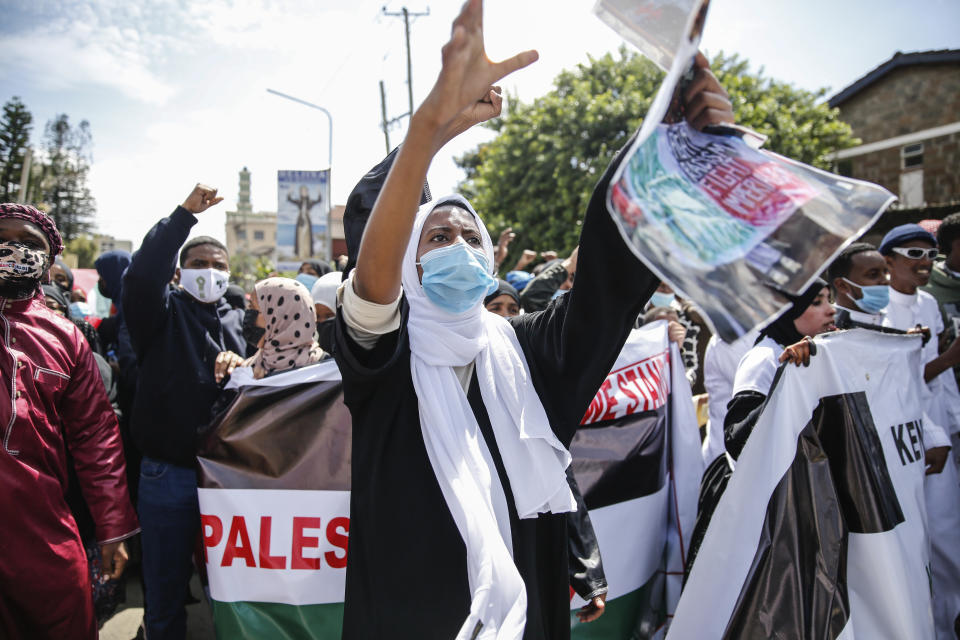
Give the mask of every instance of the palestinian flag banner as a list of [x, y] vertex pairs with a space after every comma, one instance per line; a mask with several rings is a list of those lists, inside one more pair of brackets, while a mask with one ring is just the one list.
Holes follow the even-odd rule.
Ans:
[[[226, 639], [297, 638], [338, 639], [342, 623], [348, 537], [351, 448], [351, 418], [342, 400], [342, 387], [335, 363], [331, 361], [254, 381], [248, 369], [236, 369], [228, 388], [238, 395], [212, 427], [199, 456], [202, 537], [217, 636]], [[615, 367], [594, 399], [572, 444], [574, 473], [585, 498], [599, 543], [609, 586], [606, 613], [596, 622], [580, 624], [572, 614], [573, 638], [645, 638], [660, 633], [679, 596], [688, 534], [693, 528], [702, 461], [693, 404], [684, 372], [676, 346], [667, 342], [665, 321], [632, 332]], [[572, 610], [585, 604], [577, 596], [570, 601]]]
[[725, 638], [790, 639], [934, 638], [930, 591], [928, 549], [923, 488], [925, 470], [921, 394], [920, 337], [891, 335], [858, 329], [819, 336], [809, 367], [781, 366], [770, 393], [709, 524], [668, 633], [668, 640]]
[[199, 456], [199, 497], [203, 544], [217, 638], [226, 639], [339, 638], [341, 633], [349, 524], [351, 449], [351, 423], [348, 409], [343, 405], [339, 370], [333, 360], [254, 381], [250, 369], [235, 369], [228, 389], [238, 395], [217, 421]]
[[[699, 484], [703, 469], [699, 435], [691, 392], [677, 346], [667, 340], [666, 322], [660, 321], [632, 331], [613, 369], [592, 402], [572, 442], [573, 471], [585, 501], [596, 534], [609, 587], [604, 615], [591, 623], [580, 623], [571, 612], [573, 639], [636, 639], [661, 637], [679, 599], [689, 535], [695, 522]], [[570, 602], [574, 612], [586, 603], [576, 595]]]

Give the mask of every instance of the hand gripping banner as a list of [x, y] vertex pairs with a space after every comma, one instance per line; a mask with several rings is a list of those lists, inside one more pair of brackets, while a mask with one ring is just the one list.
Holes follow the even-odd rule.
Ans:
[[[572, 639], [629, 639], [661, 638], [679, 599], [685, 556], [696, 515], [698, 487], [703, 468], [698, 427], [690, 388], [676, 344], [667, 341], [666, 322], [660, 321], [632, 331], [610, 374], [595, 397], [571, 443], [572, 467], [588, 509], [599, 544], [609, 588], [604, 615], [595, 621], [581, 625], [572, 614]], [[585, 603], [578, 596], [570, 602], [574, 611]]]
[[919, 336], [898, 336], [859, 329], [817, 336], [817, 350], [808, 367], [782, 366], [709, 524], [691, 570], [668, 635], [668, 640], [768, 639], [934, 638], [930, 596], [928, 545], [923, 488], [924, 476]]

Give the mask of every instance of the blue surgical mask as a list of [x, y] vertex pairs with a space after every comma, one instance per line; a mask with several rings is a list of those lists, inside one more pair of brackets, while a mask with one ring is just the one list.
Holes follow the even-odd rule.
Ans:
[[91, 314], [90, 306], [87, 303], [78, 301], [70, 303], [68, 312], [70, 318], [77, 319], [83, 319]]
[[304, 285], [308, 291], [312, 291], [313, 286], [319, 278], [313, 275], [305, 273], [298, 273], [294, 279]]
[[862, 290], [862, 298], [852, 300], [862, 311], [873, 314], [877, 314], [889, 304], [890, 294], [888, 285], [860, 285], [850, 281], [846, 278], [841, 278], [849, 284]]
[[670, 307], [675, 300], [675, 293], [665, 293], [657, 291], [653, 293], [650, 299], [650, 303], [652, 307]]
[[488, 295], [498, 289], [498, 281], [490, 275], [486, 254], [470, 248], [467, 244], [459, 241], [451, 245], [433, 250], [423, 255], [418, 264], [424, 269], [421, 281], [424, 291], [430, 301], [441, 309], [454, 314], [462, 313], [476, 306]]

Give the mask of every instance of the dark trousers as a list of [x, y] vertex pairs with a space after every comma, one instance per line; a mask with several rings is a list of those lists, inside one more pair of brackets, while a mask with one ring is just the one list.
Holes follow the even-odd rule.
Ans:
[[144, 457], [141, 466], [138, 501], [139, 518], [142, 529], [143, 575], [145, 586], [145, 622], [147, 637], [151, 640], [183, 640], [186, 635], [186, 617], [185, 600], [192, 571], [192, 556], [200, 523], [195, 470]]

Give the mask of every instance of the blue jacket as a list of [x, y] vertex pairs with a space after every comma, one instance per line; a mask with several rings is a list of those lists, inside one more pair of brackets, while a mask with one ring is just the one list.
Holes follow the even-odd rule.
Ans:
[[187, 467], [194, 467], [198, 432], [209, 423], [211, 407], [221, 391], [214, 379], [214, 363], [219, 352], [229, 350], [244, 355], [246, 347], [242, 332], [243, 310], [234, 310], [222, 299], [215, 304], [198, 302], [183, 289], [169, 287], [177, 265], [178, 252], [198, 219], [179, 206], [170, 216], [159, 221], [147, 234], [123, 277], [122, 304], [125, 323], [137, 358], [139, 373], [131, 420], [131, 431], [135, 444], [145, 456]]

